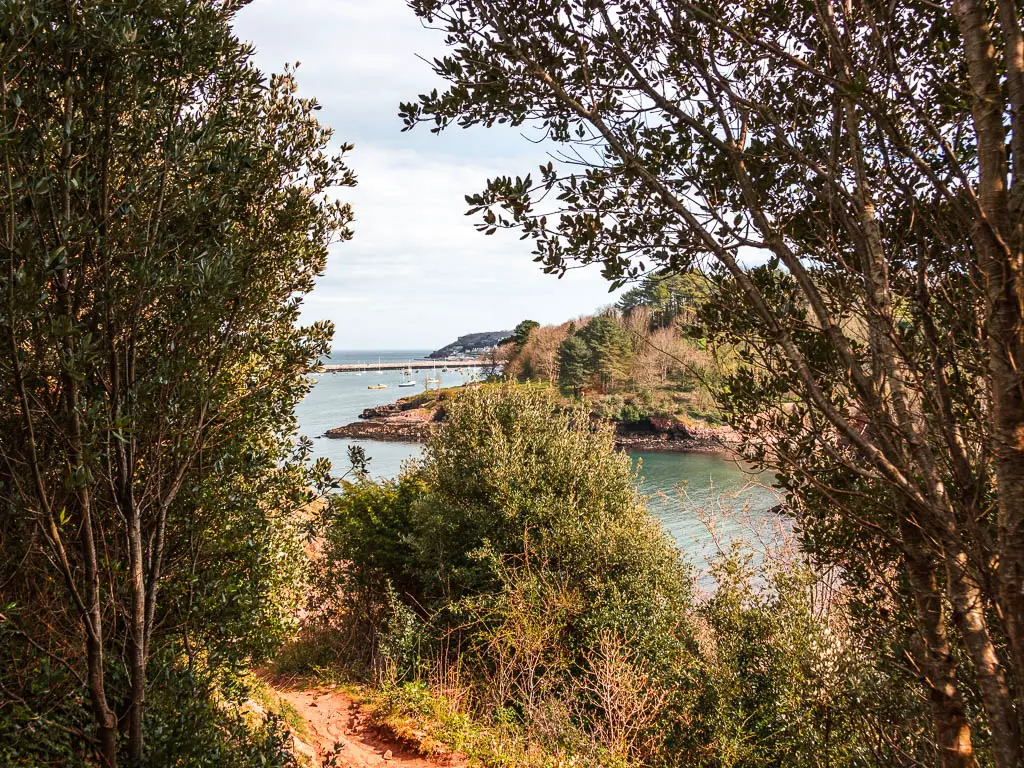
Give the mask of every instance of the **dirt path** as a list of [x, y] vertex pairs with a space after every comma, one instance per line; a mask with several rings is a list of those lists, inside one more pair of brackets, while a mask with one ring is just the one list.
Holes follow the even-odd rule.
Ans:
[[377, 728], [370, 718], [350, 696], [334, 686], [309, 684], [299, 681], [267, 680], [281, 698], [293, 706], [306, 723], [308, 732], [305, 736], [300, 737], [305, 744], [297, 744], [297, 750], [315, 758], [317, 766], [323, 765], [352, 768], [403, 766], [407, 768], [458, 768], [465, 765], [465, 760], [446, 758], [424, 758]]

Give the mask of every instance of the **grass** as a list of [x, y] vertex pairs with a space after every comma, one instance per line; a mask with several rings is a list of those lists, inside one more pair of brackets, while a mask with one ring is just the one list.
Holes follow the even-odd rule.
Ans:
[[340, 662], [340, 653], [331, 643], [326, 641], [323, 633], [310, 637], [297, 639], [283, 647], [272, 664], [271, 671], [275, 676], [286, 677], [300, 677], [322, 683], [342, 684], [350, 681], [351, 677]]
[[443, 695], [420, 680], [377, 687], [365, 686], [350, 687], [347, 692], [364, 707], [374, 721], [426, 757], [441, 757], [457, 752], [465, 754], [471, 767], [506, 768], [624, 768], [623, 762], [611, 760], [592, 744], [576, 743], [570, 738], [556, 745], [542, 746], [522, 726], [517, 715], [509, 710], [494, 712], [483, 721], [468, 704], [467, 692], [461, 691], [454, 697]]
[[434, 390], [427, 390], [417, 394], [401, 398], [403, 402], [403, 410], [408, 410], [416, 408], [434, 408], [449, 400], [454, 399], [463, 388], [462, 386], [459, 387], [451, 387]]
[[[470, 766], [494, 768], [568, 768], [579, 766], [601, 767], [592, 760], [568, 752], [554, 753], [533, 743], [513, 712], [499, 712], [483, 721], [470, 704], [471, 691], [460, 689], [447, 696], [421, 681], [374, 685], [356, 682], [343, 663], [343, 655], [326, 637], [318, 636], [294, 642], [283, 649], [271, 669], [273, 675], [299, 678], [312, 684], [334, 683], [364, 709], [374, 723], [426, 757], [443, 757], [458, 751], [468, 756]], [[252, 697], [266, 710], [279, 715], [302, 739], [306, 724], [286, 702], [282, 702], [263, 682], [255, 679]]]

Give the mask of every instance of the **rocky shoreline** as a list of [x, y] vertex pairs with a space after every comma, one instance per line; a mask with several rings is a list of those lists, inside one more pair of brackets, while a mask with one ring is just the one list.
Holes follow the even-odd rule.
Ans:
[[[670, 417], [652, 417], [635, 422], [616, 422], [615, 427], [615, 446], [628, 451], [665, 452], [726, 452], [738, 442], [738, 435], [731, 428], [689, 424]], [[329, 430], [324, 436], [333, 439], [360, 439], [420, 443], [426, 441], [435, 427], [444, 420], [444, 407], [432, 409], [413, 407], [408, 397], [395, 402], [363, 410], [359, 421]]]
[[396, 402], [366, 409], [360, 415], [360, 421], [326, 431], [324, 437], [335, 439], [368, 439], [401, 442], [424, 442], [429, 436], [434, 426], [443, 419], [443, 409], [432, 409], [410, 407], [409, 398], [401, 398]]
[[617, 447], [629, 451], [661, 452], [714, 453], [730, 451], [739, 441], [739, 435], [729, 426], [716, 427], [683, 422], [673, 417], [651, 417], [637, 422], [616, 422], [614, 426]]

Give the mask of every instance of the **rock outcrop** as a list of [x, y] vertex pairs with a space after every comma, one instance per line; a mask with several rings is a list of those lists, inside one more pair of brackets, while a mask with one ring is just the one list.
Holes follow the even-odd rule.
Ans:
[[[615, 441], [619, 448], [635, 451], [688, 452], [714, 452], [726, 450], [738, 442], [738, 435], [729, 427], [714, 427], [684, 422], [676, 418], [652, 416], [638, 421], [615, 423]], [[415, 398], [402, 398], [395, 402], [366, 409], [360, 414], [360, 421], [330, 430], [324, 436], [330, 438], [365, 439], [404, 442], [423, 442], [429, 437], [433, 429], [445, 416], [444, 405], [439, 402], [429, 408], [417, 407], [419, 401]]]
[[641, 420], [629, 422], [619, 422], [615, 423], [616, 444], [620, 447], [629, 450], [685, 452], [722, 451], [737, 443], [739, 438], [736, 432], [728, 426], [717, 427], [687, 423], [673, 417], [652, 416]]

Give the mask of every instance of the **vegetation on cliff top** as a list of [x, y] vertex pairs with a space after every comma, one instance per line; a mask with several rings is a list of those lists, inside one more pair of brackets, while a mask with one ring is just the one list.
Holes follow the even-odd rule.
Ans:
[[737, 355], [729, 343], [714, 348], [694, 327], [701, 301], [710, 291], [709, 279], [697, 272], [678, 275], [649, 276], [623, 295], [616, 306], [591, 317], [581, 318], [555, 326], [544, 326], [526, 320], [516, 328], [516, 333], [496, 350], [493, 357], [506, 377], [523, 381], [543, 381], [559, 387], [565, 395], [585, 399], [595, 416], [622, 422], [637, 422], [654, 416], [717, 425], [724, 419], [715, 397], [726, 375], [735, 367]]

